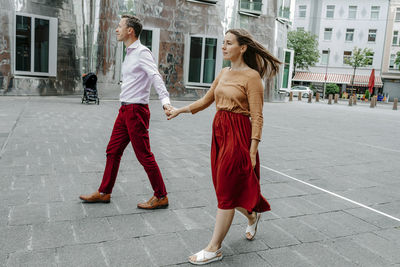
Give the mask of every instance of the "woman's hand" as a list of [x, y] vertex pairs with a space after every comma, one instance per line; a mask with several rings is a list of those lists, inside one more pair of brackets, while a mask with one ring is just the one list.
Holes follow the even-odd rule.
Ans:
[[256, 165], [256, 155], [258, 154], [250, 152], [250, 157], [253, 170], [254, 169]]
[[251, 141], [250, 152], [250, 156], [253, 169], [254, 169], [256, 164], [256, 160], [258, 149], [259, 140], [255, 139], [252, 139]]
[[169, 110], [167, 115], [167, 119], [170, 120], [175, 117], [179, 115], [181, 113], [180, 109], [175, 109], [177, 108], [171, 107], [173, 108]]

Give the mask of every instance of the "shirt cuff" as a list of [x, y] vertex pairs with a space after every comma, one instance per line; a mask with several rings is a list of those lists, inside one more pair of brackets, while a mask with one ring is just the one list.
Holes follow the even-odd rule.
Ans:
[[161, 99], [161, 103], [163, 107], [165, 104], [170, 104], [170, 100], [169, 97], [164, 97], [166, 98]]

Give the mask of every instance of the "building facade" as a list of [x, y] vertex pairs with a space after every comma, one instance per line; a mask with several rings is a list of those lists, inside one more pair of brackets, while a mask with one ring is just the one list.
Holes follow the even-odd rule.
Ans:
[[345, 58], [351, 57], [355, 47], [360, 48], [369, 48], [373, 52], [371, 64], [365, 67], [357, 68], [354, 81], [354, 85], [359, 92], [363, 93], [368, 86], [369, 77], [373, 68], [375, 71], [375, 81], [376, 93], [381, 92], [382, 84], [381, 78], [384, 44], [385, 41], [387, 17], [389, 6], [389, 0], [365, 0], [361, 1], [351, 0], [298, 0], [296, 3], [296, 9], [294, 21], [294, 28], [298, 30], [302, 30], [310, 32], [318, 36], [320, 60], [315, 67], [311, 67], [308, 71], [301, 71], [297, 73], [293, 80], [300, 82], [310, 82], [323, 83], [327, 72], [327, 82], [337, 83], [342, 86], [342, 91], [349, 90], [354, 69], [345, 62]]
[[116, 41], [115, 31], [121, 14], [135, 14], [144, 21], [144, 30], [140, 37], [141, 42], [151, 49], [172, 99], [196, 99], [204, 94], [222, 67], [228, 65], [223, 60], [220, 53], [224, 32], [230, 28], [244, 28], [248, 30], [275, 55], [288, 64], [282, 66], [282, 71], [278, 77], [272, 81], [265, 81], [266, 99], [271, 101], [279, 97], [278, 90], [290, 75], [283, 75], [291, 71], [290, 53], [286, 51], [286, 36], [293, 18], [294, 0], [129, 0], [0, 0], [2, 6], [0, 36], [0, 95], [57, 95], [78, 94], [82, 93], [81, 74], [94, 71], [98, 77], [98, 87], [100, 96], [117, 98], [120, 92], [121, 66], [124, 55], [124, 48], [122, 43]]
[[390, 101], [393, 101], [394, 98], [400, 98], [400, 66], [395, 64], [395, 60], [397, 55], [400, 51], [400, 35], [399, 37], [400, 29], [400, 0], [390, 0], [390, 5], [387, 20], [387, 25], [383, 59], [382, 64], [382, 77], [384, 84], [384, 91], [388, 96]]

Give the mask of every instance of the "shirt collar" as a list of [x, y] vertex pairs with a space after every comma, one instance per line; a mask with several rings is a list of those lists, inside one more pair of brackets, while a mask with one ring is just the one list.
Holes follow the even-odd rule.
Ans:
[[139, 38], [138, 40], [137, 40], [130, 45], [130, 46], [126, 48], [127, 52], [131, 52], [130, 51], [135, 49], [139, 46], [140, 42]]

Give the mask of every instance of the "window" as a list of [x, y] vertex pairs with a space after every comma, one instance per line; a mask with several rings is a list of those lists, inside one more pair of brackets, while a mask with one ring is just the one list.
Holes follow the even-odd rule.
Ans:
[[191, 36], [189, 43], [189, 49], [188, 76], [187, 83], [198, 84], [211, 84], [215, 78], [215, 74], [217, 55], [217, 40], [218, 39], [214, 38]]
[[395, 63], [394, 63], [396, 58], [396, 54], [391, 54], [390, 57], [389, 69], [394, 69], [395, 67]]
[[154, 33], [150, 30], [145, 30], [143, 29], [140, 35], [140, 40], [141, 44], [142, 44], [151, 50], [152, 50], [152, 33]]
[[321, 64], [326, 65], [328, 64], [329, 51], [327, 50], [323, 50], [322, 53], [321, 60]]
[[376, 41], [376, 37], [377, 31], [376, 29], [370, 29], [368, 35], [368, 42], [374, 42]]
[[331, 40], [332, 36], [332, 33], [333, 29], [331, 28], [325, 28], [324, 31], [324, 40], [327, 41]]
[[354, 37], [354, 29], [347, 29], [346, 31], [346, 35], [345, 40], [349, 42], [352, 42]]
[[292, 70], [294, 54], [294, 51], [292, 50], [283, 49], [283, 58], [284, 56], [283, 62], [284, 62], [283, 66], [282, 77], [281, 88], [290, 88], [292, 74], [293, 70]]
[[290, 8], [291, 4], [291, 0], [278, 0], [278, 17], [286, 19], [290, 19], [291, 12]]
[[307, 7], [306, 5], [300, 5], [299, 8], [299, 16], [300, 18], [304, 18], [306, 17], [306, 13]]
[[357, 10], [357, 6], [349, 6], [349, 10], [348, 17], [350, 19], [354, 19], [356, 18]]
[[247, 12], [258, 15], [262, 13], [262, 0], [240, 0], [240, 10], [246, 12]]
[[346, 61], [350, 59], [352, 55], [352, 51], [344, 51], [343, 56], [343, 64], [348, 64]]
[[400, 8], [396, 8], [395, 22], [396, 21], [400, 21]]
[[394, 31], [393, 34], [392, 45], [398, 45], [398, 31]]
[[373, 64], [374, 52], [370, 53], [369, 55], [365, 56], [370, 59], [370, 63], [369, 61], [368, 66], [372, 66]]
[[335, 6], [333, 5], [327, 5], [326, 16], [326, 18], [334, 18], [334, 14]]
[[371, 9], [371, 19], [377, 19], [379, 18], [380, 6], [372, 6]]
[[57, 54], [57, 19], [53, 18], [40, 16], [17, 13], [15, 23], [16, 23], [15, 28], [15, 73], [25, 75], [48, 76], [56, 76]]

